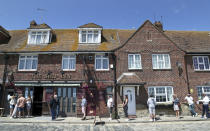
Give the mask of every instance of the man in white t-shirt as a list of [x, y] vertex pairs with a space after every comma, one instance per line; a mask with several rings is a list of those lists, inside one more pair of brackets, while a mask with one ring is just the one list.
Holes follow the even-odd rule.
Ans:
[[188, 94], [185, 98], [185, 99], [189, 105], [189, 109], [193, 117], [197, 116], [198, 115], [195, 111], [194, 107], [193, 96], [192, 98], [191, 94]]
[[113, 100], [111, 96], [108, 96], [107, 106], [109, 109], [110, 116], [109, 120], [112, 120], [112, 114], [113, 104]]

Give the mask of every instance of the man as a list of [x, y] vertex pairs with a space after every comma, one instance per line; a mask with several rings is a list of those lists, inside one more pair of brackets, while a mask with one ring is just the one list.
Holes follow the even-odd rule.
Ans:
[[151, 94], [149, 98], [148, 99], [147, 103], [149, 110], [151, 120], [149, 121], [155, 121], [155, 111], [156, 101], [153, 95]]
[[50, 101], [50, 106], [52, 119], [53, 120], [57, 119], [56, 118], [56, 110], [57, 106], [55, 98], [56, 97], [52, 95]]
[[56, 94], [54, 96], [56, 103], [56, 110], [55, 112], [56, 114], [57, 119], [59, 114], [60, 108], [60, 102]]
[[86, 96], [82, 96], [82, 100], [81, 104], [83, 116], [82, 120], [85, 120], [86, 118], [86, 113], [87, 101], [85, 97]]
[[[19, 99], [17, 101], [17, 107], [19, 114], [19, 118], [21, 118], [21, 116], [25, 117], [24, 111], [24, 107], [26, 102], [26, 100], [21, 93], [19, 96]], [[22, 114], [23, 114], [23, 115], [22, 116]]]
[[195, 111], [194, 107], [193, 96], [192, 98], [191, 94], [188, 94], [185, 98], [185, 99], [189, 105], [189, 109], [193, 117], [197, 116], [198, 115]]
[[205, 118], [208, 118], [208, 110], [209, 106], [208, 108], [209, 102], [209, 97], [205, 94], [203, 94], [203, 99], [201, 101], [203, 104], [202, 119], [203, 117], [204, 119], [204, 114], [206, 114], [206, 117]]
[[112, 120], [112, 116], [113, 104], [113, 100], [111, 96], [108, 96], [107, 106], [109, 109], [110, 116], [109, 120]]

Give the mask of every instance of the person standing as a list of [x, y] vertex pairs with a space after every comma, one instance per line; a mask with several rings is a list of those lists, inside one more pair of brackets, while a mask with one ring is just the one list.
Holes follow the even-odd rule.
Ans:
[[26, 101], [26, 100], [21, 93], [19, 96], [19, 99], [17, 101], [17, 107], [19, 114], [19, 118], [24, 117], [25, 117], [24, 108]]
[[198, 115], [195, 111], [194, 107], [193, 96], [192, 98], [191, 94], [188, 94], [185, 98], [185, 99], [189, 105], [189, 109], [193, 117], [197, 116]]
[[149, 97], [147, 103], [149, 110], [151, 120], [149, 121], [155, 121], [155, 111], [156, 101], [153, 95], [149, 95], [151, 96]]
[[[127, 96], [126, 94], [123, 102], [123, 107], [124, 113], [126, 118], [128, 118], [128, 94]], [[128, 119], [128, 120], [129, 120], [130, 119]]]
[[57, 119], [56, 118], [56, 108], [57, 106], [56, 101], [54, 96], [52, 94], [50, 101], [50, 107], [52, 119], [53, 120]]
[[110, 116], [109, 120], [112, 120], [112, 116], [113, 104], [113, 100], [111, 96], [108, 96], [107, 106], [109, 109]]
[[82, 100], [81, 104], [83, 116], [82, 120], [85, 120], [86, 118], [86, 113], [87, 101], [85, 96], [83, 94], [82, 99]]
[[176, 114], [176, 117], [179, 118], [179, 107], [180, 103], [178, 98], [176, 94], [174, 94], [173, 97], [174, 97], [173, 104], [174, 110]]
[[205, 116], [206, 120], [208, 117], [208, 110], [209, 106], [208, 108], [209, 102], [209, 97], [205, 94], [203, 94], [203, 99], [201, 101], [203, 104], [202, 117], [203, 119], [205, 114], [206, 114], [206, 118]]
[[31, 96], [29, 94], [26, 100], [27, 113], [27, 117], [30, 117], [31, 115], [31, 102], [32, 104]]
[[9, 100], [10, 108], [10, 117], [12, 117], [12, 114], [14, 110], [16, 102], [14, 94], [12, 97], [11, 95], [9, 99], [10, 101]]
[[56, 103], [56, 110], [55, 111], [57, 119], [59, 114], [60, 108], [60, 101], [56, 94], [54, 96]]

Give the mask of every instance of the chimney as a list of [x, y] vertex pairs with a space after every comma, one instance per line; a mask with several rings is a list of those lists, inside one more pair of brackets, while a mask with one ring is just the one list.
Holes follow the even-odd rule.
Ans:
[[32, 28], [38, 24], [34, 21], [36, 20], [32, 20], [30, 23], [30, 28]]
[[163, 26], [161, 22], [159, 21], [155, 21], [154, 25], [159, 29], [162, 31], [163, 31]]

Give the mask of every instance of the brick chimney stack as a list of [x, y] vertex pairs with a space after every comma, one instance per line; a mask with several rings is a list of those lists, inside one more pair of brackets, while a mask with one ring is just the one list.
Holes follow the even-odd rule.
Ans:
[[32, 20], [30, 23], [30, 28], [34, 27], [38, 24], [34, 21], [36, 20]]
[[162, 31], [163, 31], [163, 26], [161, 22], [159, 21], [155, 21], [154, 25], [159, 29]]

